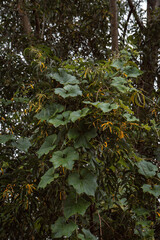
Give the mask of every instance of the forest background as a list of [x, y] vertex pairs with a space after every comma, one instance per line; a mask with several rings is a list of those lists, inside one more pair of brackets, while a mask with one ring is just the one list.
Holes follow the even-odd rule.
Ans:
[[[160, 0], [154, 0], [84, 0], [44, 0], [1, 0], [0, 5], [0, 78], [0, 105], [1, 109], [0, 124], [0, 189], [0, 236], [1, 240], [47, 239], [118, 240], [160, 239], [160, 209], [159, 205], [160, 187], [160, 126], [159, 122], [160, 112], [159, 98], [160, 86]], [[146, 3], [147, 9], [143, 10]]]

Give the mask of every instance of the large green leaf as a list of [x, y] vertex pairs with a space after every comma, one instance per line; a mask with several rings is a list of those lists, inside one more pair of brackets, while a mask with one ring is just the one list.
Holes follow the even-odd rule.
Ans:
[[73, 128], [68, 131], [68, 136], [69, 140], [74, 139], [74, 140], [78, 138], [80, 135], [80, 133], [77, 128]]
[[117, 69], [122, 69], [124, 65], [124, 62], [119, 59], [117, 59], [113, 61], [111, 65], [113, 67]]
[[28, 151], [28, 150], [31, 145], [29, 138], [19, 138], [19, 139], [15, 141], [17, 142], [13, 142], [12, 145], [22, 151], [26, 151], [24, 152]]
[[136, 78], [142, 74], [142, 70], [141, 72], [137, 67], [131, 66], [127, 66], [123, 68], [123, 72], [129, 77], [131, 77]]
[[15, 138], [14, 135], [0, 135], [0, 143], [6, 143], [6, 142]]
[[51, 159], [49, 160], [53, 163], [54, 167], [55, 168], [59, 168], [57, 167], [62, 166], [70, 170], [72, 170], [74, 162], [74, 161], [79, 159], [79, 156], [78, 151], [77, 153], [73, 147], [67, 147], [67, 148], [61, 151], [54, 152]]
[[45, 141], [42, 145], [41, 147], [37, 152], [38, 156], [40, 157], [44, 154], [48, 154], [50, 150], [51, 151], [52, 150], [57, 146], [55, 145], [54, 144], [57, 139], [57, 135], [56, 134], [52, 134], [54, 135], [51, 135], [47, 137], [46, 137]]
[[157, 166], [156, 166], [150, 162], [148, 161], [143, 160], [137, 163], [138, 171], [139, 173], [147, 177], [152, 177], [156, 175], [156, 171], [158, 171], [158, 170]]
[[48, 185], [46, 184], [49, 184], [57, 178], [58, 178], [59, 174], [56, 173], [55, 175], [55, 171], [54, 167], [50, 168], [41, 178], [41, 180], [38, 186], [38, 188], [44, 188]]
[[59, 73], [49, 74], [50, 77], [54, 79], [60, 83], [64, 85], [71, 84], [78, 84], [79, 82], [80, 81], [76, 79], [76, 77], [69, 74], [64, 70], [65, 69], [60, 68], [59, 67], [58, 72]]
[[123, 84], [127, 83], [127, 80], [125, 78], [119, 77], [114, 77], [112, 81], [111, 86], [113, 86], [117, 88], [117, 90], [118, 90], [123, 93], [124, 93], [130, 90], [131, 89]]
[[42, 120], [40, 121], [48, 120], [52, 117], [56, 115], [58, 113], [62, 112], [64, 110], [64, 106], [61, 106], [63, 105], [52, 103], [54, 104], [48, 105], [46, 105], [40, 112], [35, 115], [36, 118]]
[[82, 231], [84, 234], [85, 235], [79, 234], [78, 233], [78, 238], [82, 240], [97, 240], [97, 238], [92, 234], [91, 233], [89, 230], [83, 228]]
[[67, 85], [62, 88], [57, 88], [55, 89], [55, 93], [59, 95], [64, 98], [71, 97], [82, 96], [82, 92], [79, 87], [78, 85]]
[[105, 113], [112, 111], [113, 109], [117, 109], [118, 107], [119, 106], [115, 103], [112, 104], [108, 103], [101, 103], [98, 105], [98, 109], [99, 108]]
[[64, 206], [64, 215], [66, 218], [67, 219], [71, 216], [77, 214], [85, 215], [84, 214], [85, 212], [88, 207], [89, 207], [90, 203], [86, 201], [86, 200], [81, 197], [77, 197], [75, 193], [71, 193], [67, 198], [65, 201]]
[[89, 101], [84, 101], [85, 104], [90, 104], [100, 109], [105, 113], [112, 111], [113, 109], [117, 109], [118, 107], [119, 106], [115, 103], [111, 104], [112, 103], [108, 103], [98, 102], [100, 101], [96, 102], [93, 103]]
[[69, 238], [72, 234], [78, 227], [75, 223], [71, 221], [72, 222], [66, 223], [66, 221], [63, 217], [59, 217], [57, 221], [56, 221], [54, 225], [51, 225], [51, 229], [53, 234], [53, 238], [60, 238], [64, 236], [64, 237], [68, 237]]
[[134, 116], [128, 113], [124, 113], [126, 114], [122, 114], [124, 115], [122, 116], [126, 118], [128, 122], [132, 122], [139, 121], [139, 119], [138, 119]]
[[147, 192], [151, 194], [155, 197], [158, 198], [160, 195], [160, 185], [156, 185], [152, 186], [148, 184], [145, 184], [142, 186], [143, 192]]
[[71, 141], [72, 138], [75, 142], [74, 147], [75, 145], [75, 148], [83, 147], [86, 148], [90, 148], [91, 146], [89, 142], [90, 140], [91, 139], [97, 136], [97, 133], [95, 128], [90, 129], [89, 131], [84, 131], [86, 130], [86, 126], [84, 125], [81, 126], [81, 132], [80, 129], [74, 128], [70, 129], [68, 133], [68, 137]]
[[90, 172], [86, 169], [81, 169], [80, 173], [74, 172], [69, 175], [68, 180], [69, 185], [72, 185], [74, 187], [78, 194], [85, 193], [88, 195], [94, 196], [97, 186], [97, 180], [96, 176], [95, 176]]
[[94, 129], [91, 129], [90, 131], [83, 133], [85, 134], [81, 133], [81, 134], [76, 140], [74, 145], [76, 149], [77, 148], [83, 147], [86, 148], [90, 148], [91, 146], [89, 142], [91, 138], [92, 138], [96, 137], [97, 133], [96, 134], [96, 129], [92, 128]]
[[49, 122], [50, 123], [54, 125], [55, 127], [59, 127], [61, 125], [66, 125], [70, 120], [70, 115], [71, 111], [67, 111], [65, 112], [64, 112], [55, 116], [55, 117], [50, 119]]
[[75, 122], [76, 120], [86, 116], [89, 110], [89, 108], [83, 108], [82, 110], [74, 111], [70, 114], [70, 118], [72, 122]]

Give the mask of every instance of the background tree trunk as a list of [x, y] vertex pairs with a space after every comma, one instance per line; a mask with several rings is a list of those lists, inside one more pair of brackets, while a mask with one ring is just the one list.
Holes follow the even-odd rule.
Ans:
[[160, 1], [152, 0], [148, 0], [147, 3], [147, 27], [145, 31], [145, 40], [143, 48], [143, 52], [142, 69], [144, 72], [142, 81], [141, 86], [147, 95], [150, 96], [153, 91], [154, 93], [154, 86], [157, 81], [158, 86], [159, 85], [158, 76], [158, 50], [160, 46], [159, 39], [160, 41], [160, 14], [159, 3]]
[[22, 22], [23, 28], [24, 28], [24, 32], [29, 36], [33, 33], [32, 32], [30, 21], [28, 16], [25, 10], [24, 9], [24, 5], [23, 0], [19, 0], [21, 1], [18, 1], [17, 9]]
[[111, 21], [111, 30], [112, 46], [112, 52], [114, 53], [118, 53], [118, 18], [117, 14], [118, 16], [117, 11], [117, 0], [110, 0], [110, 5]]

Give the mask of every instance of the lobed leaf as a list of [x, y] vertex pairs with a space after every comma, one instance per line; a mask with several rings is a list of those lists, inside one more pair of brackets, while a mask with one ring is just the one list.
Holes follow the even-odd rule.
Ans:
[[50, 123], [54, 125], [54, 127], [59, 127], [61, 125], [66, 125], [70, 120], [70, 115], [71, 111], [67, 111], [65, 112], [64, 112], [55, 116], [55, 117], [50, 119], [49, 122]]
[[53, 226], [52, 224], [51, 226], [51, 230], [53, 234], [53, 238], [69, 237], [68, 238], [72, 235], [72, 234], [78, 227], [75, 223], [71, 221], [72, 222], [66, 223], [66, 222], [64, 218], [63, 217], [59, 217]]
[[54, 167], [53, 167], [49, 169], [41, 178], [40, 182], [38, 186], [38, 188], [44, 188], [48, 185], [46, 184], [49, 184], [57, 178], [59, 177], [59, 174], [56, 173], [55, 175], [55, 171]]
[[79, 156], [78, 151], [77, 153], [73, 147], [67, 147], [67, 148], [61, 151], [54, 152], [51, 159], [49, 160], [53, 163], [54, 167], [54, 168], [58, 168], [60, 166], [64, 167], [70, 170], [72, 170], [74, 162], [74, 161], [79, 159]]
[[150, 162], [143, 160], [137, 163], [138, 171], [138, 172], [146, 177], [153, 177], [157, 174], [156, 173], [158, 170], [157, 166], [156, 166]]
[[54, 104], [48, 105], [46, 105], [40, 112], [35, 115], [36, 118], [42, 120], [40, 121], [48, 120], [52, 117], [56, 115], [58, 113], [62, 112], [64, 110], [64, 106], [61, 106], [63, 105], [52, 103]]
[[54, 79], [60, 83], [64, 85], [73, 84], [78, 84], [79, 82], [78, 78], [77, 80], [76, 77], [72, 75], [67, 73], [64, 69], [60, 68], [59, 68], [57, 73], [51, 74], [53, 73], [49, 74], [50, 77]]
[[55, 90], [55, 94], [57, 94], [64, 98], [71, 97], [82, 96], [82, 92], [79, 87], [78, 85], [67, 85], [62, 88], [56, 88]]
[[22, 151], [27, 152], [31, 145], [29, 138], [18, 138], [20, 139], [16, 140], [16, 142], [13, 142], [12, 145]]
[[55, 145], [54, 144], [57, 139], [57, 135], [56, 134], [52, 134], [54, 135], [51, 135], [47, 137], [46, 138], [44, 142], [40, 148], [37, 152], [38, 156], [40, 157], [44, 154], [48, 154], [50, 150], [51, 151], [52, 150], [57, 146]]
[[90, 203], [81, 197], [77, 197], [76, 194], [72, 193], [67, 197], [66, 201], [65, 199], [64, 208], [64, 215], [67, 220], [70, 216], [77, 214], [79, 214], [84, 215], [85, 211], [86, 211], [90, 204]]
[[75, 172], [70, 174], [68, 178], [68, 183], [74, 187], [78, 194], [85, 193], [88, 195], [94, 196], [97, 186], [97, 180], [96, 176], [95, 176], [90, 172], [86, 169], [81, 169], [80, 173]]
[[148, 184], [145, 184], [142, 186], [143, 192], [147, 192], [151, 194], [155, 197], [158, 198], [160, 195], [160, 185], [156, 185], [152, 186]]

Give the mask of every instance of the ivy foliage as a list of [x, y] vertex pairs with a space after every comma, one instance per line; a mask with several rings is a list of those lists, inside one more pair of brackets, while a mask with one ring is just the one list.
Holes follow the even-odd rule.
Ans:
[[[42, 72], [40, 68], [40, 73], [48, 84], [43, 88], [37, 88], [36, 82], [31, 84], [35, 92], [29, 102], [25, 103], [26, 115], [30, 122], [28, 126], [31, 130], [19, 138], [18, 133], [10, 135], [6, 133], [0, 136], [2, 147], [7, 147], [17, 156], [18, 160], [16, 167], [10, 163], [12, 159], [2, 161], [1, 170], [2, 193], [0, 196], [3, 203], [1, 221], [4, 230], [0, 231], [6, 236], [8, 226], [15, 226], [16, 219], [12, 212], [16, 211], [17, 216], [25, 209], [24, 218], [33, 224], [30, 228], [24, 221], [24, 232], [29, 232], [38, 239], [46, 239], [50, 237], [54, 239], [72, 239], [93, 240], [102, 238], [115, 239], [153, 239], [155, 227], [158, 221], [158, 209], [157, 202], [160, 194], [159, 175], [159, 168], [142, 153], [137, 145], [141, 140], [145, 145], [145, 139], [148, 134], [157, 136], [158, 127], [154, 121], [147, 123], [141, 121], [136, 112], [137, 108], [143, 107], [145, 98], [141, 90], [137, 89], [132, 78], [138, 79], [142, 73], [135, 64], [129, 60], [128, 53], [123, 51], [119, 58], [106, 61], [88, 62], [78, 59], [74, 61], [58, 62], [58, 66], [46, 66]], [[29, 96], [28, 88], [23, 87], [23, 90], [15, 94]], [[11, 170], [13, 178], [9, 178]]]

